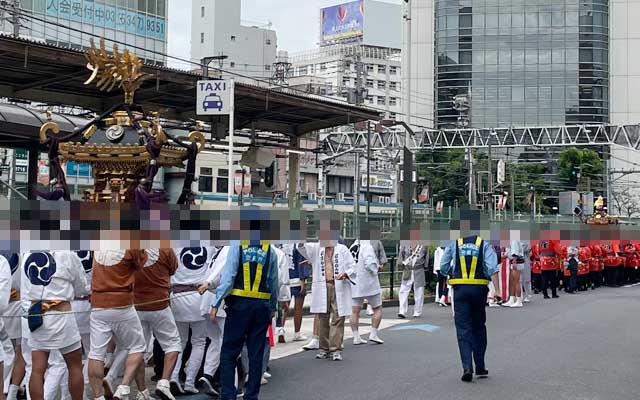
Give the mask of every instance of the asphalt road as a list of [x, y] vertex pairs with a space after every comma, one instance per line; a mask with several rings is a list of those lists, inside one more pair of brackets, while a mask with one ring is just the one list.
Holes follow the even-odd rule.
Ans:
[[[405, 399], [450, 399], [497, 400], [506, 399], [529, 400], [595, 400], [640, 399], [640, 286], [616, 289], [604, 288], [575, 295], [561, 295], [560, 299], [543, 300], [540, 294], [523, 309], [488, 308], [489, 347], [487, 357], [488, 379], [465, 383], [460, 381], [461, 370], [451, 310], [428, 305], [422, 318], [407, 322], [417, 327], [426, 324], [440, 327], [435, 333], [422, 330], [395, 330], [399, 326], [381, 331], [385, 345], [352, 346], [350, 339], [345, 344], [344, 361], [315, 360], [312, 351], [271, 361], [272, 377], [268, 385], [263, 386], [260, 398], [265, 400], [288, 399], [342, 399], [346, 400]], [[385, 310], [385, 317], [394, 319], [397, 308]]]

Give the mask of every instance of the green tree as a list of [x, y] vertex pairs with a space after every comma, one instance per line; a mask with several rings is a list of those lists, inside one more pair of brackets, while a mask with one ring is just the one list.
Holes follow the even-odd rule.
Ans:
[[511, 193], [511, 178], [513, 178], [515, 193], [515, 208], [516, 212], [527, 213], [531, 213], [533, 205], [526, 203], [532, 188], [534, 189], [536, 196], [536, 207], [544, 214], [551, 212], [551, 206], [543, 201], [543, 198], [550, 194], [550, 185], [545, 179], [544, 175], [547, 171], [547, 166], [544, 164], [521, 164], [514, 163], [506, 165], [506, 180], [503, 185], [503, 190]]
[[437, 151], [429, 152], [424, 151], [417, 154], [416, 156], [418, 179], [426, 184], [430, 185], [433, 194], [441, 193], [437, 199], [445, 201], [445, 205], [451, 205], [457, 200], [459, 205], [467, 204], [467, 195], [468, 171], [466, 164], [464, 150], [456, 150]]
[[586, 183], [590, 181], [591, 189], [598, 188], [602, 188], [603, 180], [604, 165], [598, 153], [589, 149], [579, 149], [572, 147], [561, 152], [559, 157], [558, 168], [558, 177], [564, 180], [570, 181], [573, 169], [577, 169], [581, 173], [580, 180], [581, 185], [580, 190], [587, 190]]

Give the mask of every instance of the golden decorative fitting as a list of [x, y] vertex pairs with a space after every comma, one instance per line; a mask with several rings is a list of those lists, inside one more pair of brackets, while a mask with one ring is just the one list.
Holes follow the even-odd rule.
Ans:
[[204, 136], [201, 132], [196, 130], [191, 132], [188, 137], [191, 142], [196, 142], [199, 144], [198, 149], [198, 153], [199, 153], [203, 150], [205, 146], [206, 140]]
[[94, 41], [90, 38], [91, 49], [88, 50], [85, 56], [88, 62], [87, 68], [93, 72], [84, 85], [91, 84], [94, 80], [98, 79], [96, 86], [99, 90], [109, 92], [116, 87], [123, 89], [125, 94], [125, 103], [132, 104], [135, 92], [140, 88], [143, 81], [149, 78], [149, 75], [142, 72], [142, 61], [134, 54], [125, 49], [121, 55], [116, 44], [113, 45], [113, 55], [109, 55], [107, 52], [104, 39], [100, 39], [100, 48], [96, 48]]
[[125, 126], [129, 127], [132, 126], [132, 122], [127, 112], [125, 111], [117, 111], [112, 114], [115, 119], [116, 124], [118, 125]]
[[60, 132], [58, 124], [54, 122], [50, 121], [42, 125], [40, 129], [39, 135], [40, 139], [40, 143], [45, 143], [47, 139], [47, 132], [50, 131], [57, 135]]
[[87, 128], [83, 134], [84, 139], [89, 140], [97, 130], [98, 129], [96, 125], [93, 125], [88, 128]]

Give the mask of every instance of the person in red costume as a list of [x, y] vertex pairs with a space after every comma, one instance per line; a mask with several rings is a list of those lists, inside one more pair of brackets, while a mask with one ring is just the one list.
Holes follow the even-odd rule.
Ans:
[[640, 264], [640, 256], [636, 250], [636, 248], [634, 244], [630, 242], [626, 242], [623, 247], [624, 252], [626, 256], [624, 267], [624, 277], [623, 284], [631, 284], [635, 283], [635, 273], [637, 269]]
[[542, 289], [545, 299], [550, 299], [547, 290], [550, 286], [552, 293], [552, 298], [559, 298], [556, 291], [557, 287], [557, 272], [559, 269], [559, 265], [557, 257], [562, 254], [559, 241], [557, 240], [548, 240], [544, 239], [539, 242], [539, 249], [542, 278]]
[[602, 275], [602, 271], [603, 259], [602, 261], [603, 251], [601, 246], [593, 242], [590, 246], [592, 255], [589, 266], [590, 274], [590, 282], [593, 289], [600, 287], [602, 284], [603, 279]]
[[588, 287], [589, 268], [589, 264], [591, 257], [591, 249], [587, 246], [580, 246], [579, 251], [579, 260], [580, 262], [578, 270], [578, 285], [579, 291], [586, 291]]
[[617, 241], [607, 241], [602, 246], [604, 252], [603, 256], [604, 266], [604, 274], [605, 284], [610, 287], [614, 287], [618, 286], [617, 283], [618, 267], [621, 260], [618, 256], [619, 249]]
[[542, 273], [540, 261], [540, 252], [539, 243], [533, 243], [531, 253], [532, 277], [532, 283], [534, 294], [538, 294], [542, 289]]

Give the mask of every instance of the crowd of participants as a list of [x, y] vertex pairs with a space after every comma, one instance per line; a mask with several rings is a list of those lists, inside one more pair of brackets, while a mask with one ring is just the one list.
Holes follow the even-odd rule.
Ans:
[[[277, 343], [304, 342], [304, 350], [317, 350], [316, 359], [342, 360], [345, 319], [349, 317], [354, 345], [384, 344], [379, 332], [382, 316], [382, 292], [378, 274], [388, 262], [381, 242], [364, 240], [347, 248], [344, 242], [266, 245], [262, 249], [268, 264], [250, 257], [252, 251], [246, 246], [206, 247], [150, 250], [40, 252], [0, 255], [0, 331], [3, 386], [0, 396], [10, 399], [91, 399], [148, 400], [152, 395], [145, 382], [155, 381], [155, 397], [171, 400], [184, 395], [203, 393], [211, 396], [257, 398], [260, 386], [268, 383], [270, 350]], [[573, 248], [553, 239], [533, 242], [513, 240], [503, 247], [494, 246], [501, 270], [499, 282], [490, 283], [489, 306], [521, 307], [532, 300], [534, 294], [542, 293], [545, 298], [558, 298], [558, 288], [572, 294], [600, 287], [637, 283], [640, 279], [640, 243], [623, 242], [589, 243]], [[398, 318], [408, 318], [410, 292], [414, 297], [413, 318], [422, 316], [428, 270], [434, 274], [436, 303], [442, 308], [452, 304], [447, 276], [440, 273], [440, 261], [446, 248], [401, 244], [396, 262], [401, 275]], [[226, 312], [239, 306], [238, 298], [262, 299], [272, 318], [258, 324], [248, 313]], [[312, 338], [301, 333], [306, 292], [311, 287], [310, 311], [315, 315]], [[363, 308], [372, 319], [369, 337], [363, 339], [358, 326]], [[286, 318], [293, 313], [294, 336], [285, 335]], [[155, 376], [145, 376], [149, 364], [153, 364]]]

